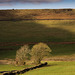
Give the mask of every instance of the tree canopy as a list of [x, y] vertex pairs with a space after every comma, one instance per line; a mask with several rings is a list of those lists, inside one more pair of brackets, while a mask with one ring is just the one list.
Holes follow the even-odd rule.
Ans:
[[34, 63], [36, 64], [40, 64], [42, 59], [46, 56], [48, 56], [52, 50], [51, 50], [47, 44], [43, 43], [39, 43], [37, 44], [32, 47], [31, 54], [34, 59]]

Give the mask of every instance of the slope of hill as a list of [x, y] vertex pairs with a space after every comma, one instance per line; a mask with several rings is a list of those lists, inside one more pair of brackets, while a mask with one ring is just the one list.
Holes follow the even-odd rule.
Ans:
[[[75, 53], [75, 9], [40, 9], [36, 10], [0, 10], [0, 59], [7, 58], [15, 58], [15, 54], [17, 49], [24, 44], [32, 44], [38, 42], [47, 42], [50, 47], [51, 47], [52, 51], [52, 55], [67, 55], [71, 54], [70, 55]], [[53, 20], [48, 20], [50, 19], [55, 19]], [[68, 20], [69, 18], [71, 20]], [[56, 43], [57, 41], [59, 43]], [[34, 19], [36, 20], [31, 20]], [[65, 20], [66, 18], [67, 20]], [[50, 43], [51, 41], [52, 43]], [[54, 41], [55, 43], [53, 43]], [[8, 53], [7, 51], [8, 49]], [[17, 21], [18, 20], [20, 21]]]
[[[59, 55], [74, 54], [75, 52], [75, 20], [44, 20], [46, 21], [42, 20], [38, 21], [39, 20], [31, 21], [33, 20], [29, 21], [29, 20], [27, 21], [0, 21], [0, 52], [1, 58], [9, 57], [10, 58], [14, 58], [15, 56], [16, 50], [25, 43], [25, 44], [27, 43], [28, 44], [32, 44], [33, 46], [33, 42], [35, 44], [37, 42], [50, 42], [47, 44], [51, 47], [52, 51], [52, 55]], [[70, 43], [67, 42], [74, 42], [74, 44]], [[53, 43], [54, 42], [59, 42], [57, 43]], [[60, 42], [64, 42], [65, 43], [60, 43]], [[8, 53], [5, 52], [8, 50]], [[50, 43], [51, 41], [52, 43]]]
[[34, 19], [75, 19], [75, 9], [32, 9], [20, 10], [14, 9], [16, 10], [13, 9], [11, 10], [0, 10], [0, 20], [21, 20]]

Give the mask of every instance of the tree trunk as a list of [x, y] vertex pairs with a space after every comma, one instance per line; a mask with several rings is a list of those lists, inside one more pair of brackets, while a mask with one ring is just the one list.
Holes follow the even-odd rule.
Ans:
[[41, 64], [41, 60], [39, 59], [35, 59], [34, 62], [34, 64], [38, 65], [36, 64]]

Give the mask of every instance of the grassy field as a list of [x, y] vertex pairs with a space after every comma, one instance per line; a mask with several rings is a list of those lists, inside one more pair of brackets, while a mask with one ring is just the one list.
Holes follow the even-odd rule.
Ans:
[[[10, 58], [15, 59], [16, 51], [18, 49], [19, 49], [21, 45], [19, 46], [15, 45], [17, 44], [21, 44], [23, 41], [23, 43], [42, 42], [75, 42], [75, 20], [38, 20], [40, 21], [37, 20], [33, 21], [0, 21], [0, 59]], [[34, 75], [75, 75], [75, 61], [66, 61], [68, 62], [62, 61], [49, 61], [48, 64], [48, 66], [44, 67], [31, 71], [28, 72], [22, 75], [31, 75], [29, 74]], [[52, 54], [52, 56], [57, 58], [62, 57], [64, 56], [66, 58], [65, 56], [69, 56], [68, 59], [73, 57], [74, 58], [73, 54], [75, 54], [75, 44], [56, 44], [56, 43], [54, 44], [50, 43], [48, 44], [52, 50], [51, 56]], [[0, 71], [4, 71], [19, 70], [29, 67], [34, 66], [32, 65], [21, 66], [7, 65], [1, 65], [0, 63]], [[32, 46], [31, 44], [30, 46]]]
[[30, 65], [20, 66], [8, 65], [1, 65], [0, 63], [0, 71], [6, 71], [17, 70], [21, 70], [32, 66], [34, 65]]
[[[70, 61], [72, 59], [75, 59], [75, 44], [58, 44], [55, 42], [75, 42], [75, 9], [50, 9], [52, 10], [48, 9], [28, 10], [17, 10], [11, 9], [13, 10], [0, 10], [0, 60], [2, 59], [3, 62], [3, 59], [15, 59], [16, 51], [17, 50], [23, 45], [20, 45], [25, 43], [30, 44], [31, 42], [30, 48], [34, 45], [31, 43], [42, 42], [47, 42], [48, 46], [52, 49], [52, 52], [50, 57], [46, 59], [43, 59], [43, 61], [47, 61], [48, 63], [49, 64], [45, 67], [39, 68], [32, 71], [27, 72], [24, 74], [21, 75], [75, 75], [75, 61]], [[1, 65], [2, 61], [0, 64], [0, 71], [4, 71], [19, 70], [29, 67], [34, 66], [34, 65], [17, 66], [11, 65]], [[60, 59], [64, 58], [64, 60], [70, 59], [69, 61], [54, 61], [50, 61], [51, 57], [53, 59]], [[42, 20], [37, 20], [35, 19], [40, 19]], [[26, 19], [30, 19], [30, 20], [25, 20]], [[50, 20], [46, 20], [47, 19], [52, 19]], [[32, 19], [34, 19], [36, 20], [32, 20], [31, 20]], [[43, 20], [44, 18], [45, 20]], [[55, 20], [52, 20], [53, 19]], [[59, 20], [60, 19], [62, 20]]]
[[[0, 21], [0, 59], [9, 58], [15, 58], [16, 50], [19, 48], [21, 47], [16, 45], [17, 44], [19, 43], [20, 45], [22, 42], [26, 43], [35, 42], [33, 43], [38, 42], [75, 42], [75, 20], [39, 20], [41, 21], [36, 20], [34, 21]], [[75, 44], [55, 44], [49, 43], [51, 44], [47, 44], [51, 47], [52, 51], [52, 55], [70, 55], [75, 53]], [[11, 44], [13, 43], [15, 42], [16, 44]], [[8, 43], [12, 43], [10, 44]]]
[[75, 73], [74, 68], [75, 70], [75, 62], [51, 62], [50, 61], [49, 66], [42, 68], [31, 71], [24, 74], [22, 75], [31, 75], [29, 74], [34, 75], [74, 75]]
[[0, 21], [0, 42], [41, 42], [39, 41], [44, 42], [52, 42], [50, 41], [54, 42], [52, 41], [57, 42], [62, 42], [66, 41], [69, 42], [67, 41], [75, 42], [75, 20], [45, 20], [47, 21], [42, 20], [40, 21], [14, 21], [16, 22], [10, 21], [3, 21], [5, 22]]
[[[24, 74], [21, 75], [31, 75], [29, 74], [34, 75], [75, 75], [75, 62], [69, 61], [71, 62], [57, 61], [50, 61], [52, 62], [48, 62], [48, 66], [37, 69], [36, 69], [32, 71], [27, 72]], [[30, 66], [24, 66], [26, 67], [22, 66], [18, 67], [17, 65], [17, 67], [12, 65], [0, 65], [0, 71], [4, 71], [5, 69], [5, 71], [18, 70], [24, 69], [25, 68]]]
[[[56, 44], [58, 45], [49, 45], [51, 48], [52, 49], [51, 56], [60, 56], [69, 55], [67, 56], [75, 54], [75, 44], [71, 44], [70, 46], [70, 44], [66, 45], [67, 44], [60, 45]], [[7, 58], [12, 59], [10, 58], [14, 59], [16, 54], [16, 50], [4, 50], [0, 51], [0, 59], [9, 59]], [[70, 57], [75, 57], [73, 56], [72, 56]]]

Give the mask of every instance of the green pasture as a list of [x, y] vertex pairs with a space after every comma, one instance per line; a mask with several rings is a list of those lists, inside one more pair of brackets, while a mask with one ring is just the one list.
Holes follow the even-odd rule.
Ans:
[[75, 20], [42, 20], [38, 21], [37, 20], [33, 21], [0, 21], [0, 42], [52, 42], [50, 41], [54, 42], [69, 41], [74, 42], [75, 40]]
[[[22, 46], [11, 45], [13, 44], [7, 44], [9, 43], [13, 43], [13, 42], [21, 44], [22, 42], [26, 43], [37, 42], [75, 42], [75, 20], [29, 20], [27, 21], [0, 21], [0, 52], [0, 59], [9, 58], [15, 58], [16, 50], [17, 50]], [[49, 43], [51, 44], [47, 44], [51, 47], [52, 51], [52, 53], [51, 53], [53, 56], [58, 55], [70, 55], [75, 53], [75, 44], [55, 44]], [[1, 46], [1, 45], [5, 45], [3, 46]], [[6, 46], [5, 44], [6, 42]]]
[[[47, 66], [33, 70], [30, 71], [25, 73], [26, 74], [20, 74], [23, 75], [75, 75], [75, 62], [71, 61], [70, 62], [58, 61], [49, 61], [48, 64], [48, 66]], [[17, 70], [21, 70], [27, 67], [31, 67], [29, 66], [20, 66], [6, 65], [0, 65], [0, 71], [6, 71]]]
[[[62, 45], [56, 44], [58, 45], [49, 45], [52, 50], [51, 55], [52, 56], [56, 56], [69, 55], [75, 54], [75, 44], [66, 44], [68, 45], [64, 44], [60, 44]], [[8, 59], [6, 58], [12, 59], [10, 58], [15, 59], [16, 54], [16, 50], [3, 50], [1, 51], [0, 52], [0, 59]]]
[[34, 75], [74, 75], [75, 73], [75, 62], [49, 62], [49, 65], [46, 67], [45, 67], [31, 71], [28, 72], [22, 75], [31, 75], [29, 74]]
[[21, 66], [9, 65], [3, 65], [5, 64], [1, 65], [0, 63], [0, 71], [7, 71], [16, 70], [20, 70], [30, 67], [34, 66], [33, 65], [29, 65]]

